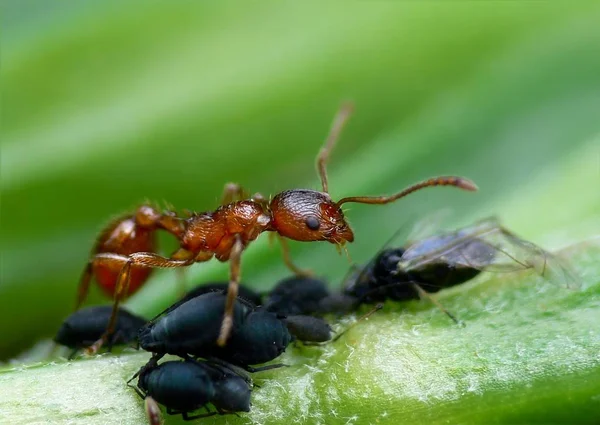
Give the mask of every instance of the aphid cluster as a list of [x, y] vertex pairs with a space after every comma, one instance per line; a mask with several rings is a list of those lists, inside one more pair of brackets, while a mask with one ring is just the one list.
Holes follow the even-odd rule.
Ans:
[[[166, 406], [168, 414], [180, 414], [187, 419], [249, 411], [253, 383], [247, 374], [282, 367], [283, 363], [256, 367], [278, 358], [294, 339], [309, 343], [324, 343], [332, 340], [332, 329], [326, 321], [317, 317], [301, 315], [284, 315], [276, 311], [271, 311], [240, 297], [235, 300], [232, 331], [227, 346], [218, 346], [216, 338], [220, 330], [220, 320], [224, 312], [226, 295], [218, 283], [196, 289], [140, 328], [138, 333], [139, 347], [153, 354], [150, 360], [130, 381], [138, 377], [136, 390], [142, 398], [150, 397], [155, 401]], [[179, 356], [183, 360], [158, 363], [167, 354]], [[208, 411], [199, 415], [191, 413], [203, 407]], [[249, 298], [260, 299], [259, 295], [248, 292]], [[210, 411], [207, 404], [212, 404], [216, 410]], [[290, 303], [294, 295], [290, 293]]]
[[[114, 301], [112, 307], [91, 307], [77, 311], [66, 320], [55, 338], [56, 342], [73, 348], [72, 357], [81, 347], [94, 354], [103, 344], [109, 346], [132, 343], [153, 354], [150, 359], [128, 382], [144, 400], [150, 424], [161, 423], [158, 403], [164, 405], [168, 414], [180, 414], [186, 419], [250, 411], [253, 386], [249, 373], [285, 366], [281, 364], [265, 364], [278, 358], [294, 339], [311, 345], [326, 343], [341, 337], [341, 332], [332, 340], [332, 329], [322, 316], [331, 313], [341, 314], [355, 311], [363, 304], [388, 300], [401, 301], [427, 297], [454, 320], [459, 321], [432, 297], [431, 293], [468, 281], [483, 271], [526, 269], [531, 267], [544, 275], [555, 259], [544, 250], [515, 236], [492, 218], [469, 227], [394, 247], [384, 246], [364, 267], [353, 270], [339, 291], [331, 293], [327, 283], [295, 267], [289, 256], [285, 238], [300, 241], [327, 241], [341, 247], [355, 239], [340, 207], [345, 203], [388, 204], [425, 187], [452, 186], [472, 192], [477, 187], [467, 179], [453, 176], [430, 178], [390, 196], [366, 197], [347, 197], [335, 202], [329, 196], [326, 164], [334, 145], [351, 111], [350, 105], [344, 105], [335, 118], [328, 137], [316, 160], [323, 191], [300, 189], [283, 191], [269, 200], [258, 194], [250, 198], [237, 184], [226, 185], [221, 206], [215, 210], [181, 217], [172, 211], [161, 212], [148, 205], [141, 206], [135, 212], [112, 221], [100, 234], [81, 278], [77, 298], [77, 310], [84, 301], [93, 277]], [[182, 268], [214, 258], [231, 263], [229, 282], [209, 284], [196, 288], [150, 321], [134, 316], [118, 306], [144, 284], [153, 268]], [[240, 284], [240, 256], [250, 243], [265, 231], [273, 232], [282, 244], [284, 262], [295, 274], [281, 281], [267, 294], [257, 294]], [[155, 239], [158, 230], [164, 230], [177, 238], [180, 247], [169, 257], [159, 256]], [[161, 361], [166, 354], [178, 356], [180, 360]], [[566, 268], [559, 266], [559, 270], [570, 279]], [[378, 305], [366, 316], [382, 307]]]

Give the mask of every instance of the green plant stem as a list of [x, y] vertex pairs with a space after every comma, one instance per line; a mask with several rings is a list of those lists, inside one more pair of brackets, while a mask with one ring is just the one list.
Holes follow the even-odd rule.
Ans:
[[[384, 310], [354, 328], [336, 343], [320, 347], [289, 347], [284, 356], [278, 359], [291, 367], [253, 375], [259, 387], [253, 390], [252, 411], [237, 418], [233, 416], [205, 419], [200, 423], [334, 423], [415, 423], [596, 423], [600, 409], [600, 334], [597, 327], [600, 308], [600, 240], [596, 239], [572, 247], [566, 252], [584, 282], [580, 288], [573, 290], [528, 272], [487, 275], [438, 294], [438, 301], [467, 323], [464, 328], [456, 326], [428, 302], [387, 303]], [[62, 423], [90, 425], [112, 423], [145, 424], [142, 400], [125, 383], [149, 357], [149, 353], [133, 353], [126, 351], [120, 355], [105, 354], [95, 358], [56, 362], [6, 370], [0, 374], [0, 422], [13, 424]], [[166, 424], [179, 423], [181, 418], [167, 417]], [[339, 327], [353, 319], [345, 318]]]

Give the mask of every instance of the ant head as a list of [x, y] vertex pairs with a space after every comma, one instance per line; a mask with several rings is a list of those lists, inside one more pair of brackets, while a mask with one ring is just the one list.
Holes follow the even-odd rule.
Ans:
[[293, 240], [302, 241], [327, 241], [342, 245], [346, 242], [351, 242], [355, 239], [352, 230], [345, 220], [342, 210], [331, 198], [327, 193], [310, 190], [291, 190], [282, 192], [273, 198], [270, 204], [274, 228], [280, 235]]

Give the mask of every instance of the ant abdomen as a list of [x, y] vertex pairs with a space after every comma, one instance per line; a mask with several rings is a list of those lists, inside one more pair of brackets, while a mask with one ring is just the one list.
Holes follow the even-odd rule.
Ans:
[[[113, 253], [123, 255], [128, 255], [137, 252], [156, 252], [156, 235], [154, 230], [146, 228], [137, 223], [133, 215], [113, 221], [99, 237], [93, 251], [94, 254], [105, 253]], [[93, 263], [92, 272], [96, 278], [101, 288], [108, 296], [113, 297], [115, 293], [118, 280], [122, 265], [118, 263]], [[133, 266], [130, 273], [130, 281], [126, 296], [133, 294], [144, 284], [152, 272], [151, 268]]]

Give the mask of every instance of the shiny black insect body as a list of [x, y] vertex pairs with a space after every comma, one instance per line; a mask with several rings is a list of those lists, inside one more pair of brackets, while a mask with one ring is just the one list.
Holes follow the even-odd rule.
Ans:
[[[157, 358], [152, 358], [130, 381], [139, 376], [137, 387], [133, 387], [142, 398], [150, 397], [157, 402], [166, 406], [168, 414], [181, 414], [185, 420], [189, 420], [216, 415], [250, 411], [251, 384], [249, 379], [234, 368], [222, 362], [217, 363], [187, 359], [183, 361], [168, 361], [158, 365]], [[204, 407], [208, 412], [191, 416], [190, 413]], [[212, 412], [206, 408], [208, 404], [212, 404], [217, 410]]]
[[293, 316], [287, 316], [283, 320], [292, 336], [297, 340], [310, 343], [314, 342], [319, 343], [330, 341], [332, 338], [332, 331], [331, 327], [324, 319], [307, 315], [297, 315]]
[[507, 272], [530, 269], [551, 280], [567, 280], [568, 286], [578, 279], [555, 257], [535, 244], [521, 239], [505, 228], [493, 217], [467, 227], [455, 231], [434, 236], [397, 248], [384, 248], [361, 270], [355, 271], [344, 285], [344, 294], [357, 300], [358, 304], [391, 299], [401, 301], [419, 298], [434, 292], [469, 281], [483, 271]]
[[[90, 345], [101, 337], [105, 330], [111, 315], [112, 310], [112, 306], [92, 306], [78, 311], [70, 315], [62, 324], [54, 339], [57, 343], [74, 349], [69, 358], [73, 358], [77, 351]], [[108, 342], [108, 346], [120, 345], [135, 342], [140, 328], [145, 324], [147, 320], [141, 317], [134, 315], [122, 308], [120, 308], [115, 330]]]
[[[232, 332], [229, 342], [225, 347], [219, 347], [215, 342], [220, 329], [224, 306], [225, 294], [212, 292], [197, 297], [168, 309], [155, 320], [148, 323], [139, 331], [139, 342], [143, 349], [159, 354], [174, 354], [183, 357], [189, 356], [221, 359], [252, 371], [263, 370], [277, 365], [255, 368], [249, 366], [269, 362], [282, 354], [292, 340], [285, 317], [261, 308], [255, 308], [252, 304], [238, 298], [234, 305], [234, 318]], [[300, 322], [292, 330], [301, 329], [303, 339], [311, 337], [311, 328], [315, 329], [314, 323]], [[322, 339], [323, 329], [318, 328], [319, 333], [314, 338]]]
[[265, 301], [265, 308], [270, 311], [285, 315], [308, 315], [317, 313], [321, 311], [320, 302], [330, 295], [327, 285], [323, 280], [317, 278], [294, 275], [280, 281], [268, 294]]
[[[226, 291], [229, 283], [227, 282], [217, 282], [215, 283], [210, 283], [199, 286], [187, 292], [181, 300], [181, 303], [185, 302], [191, 299], [209, 292], [222, 292]], [[248, 288], [248, 285], [241, 283], [239, 290], [238, 297], [258, 306], [262, 305], [262, 296], [258, 293]]]

